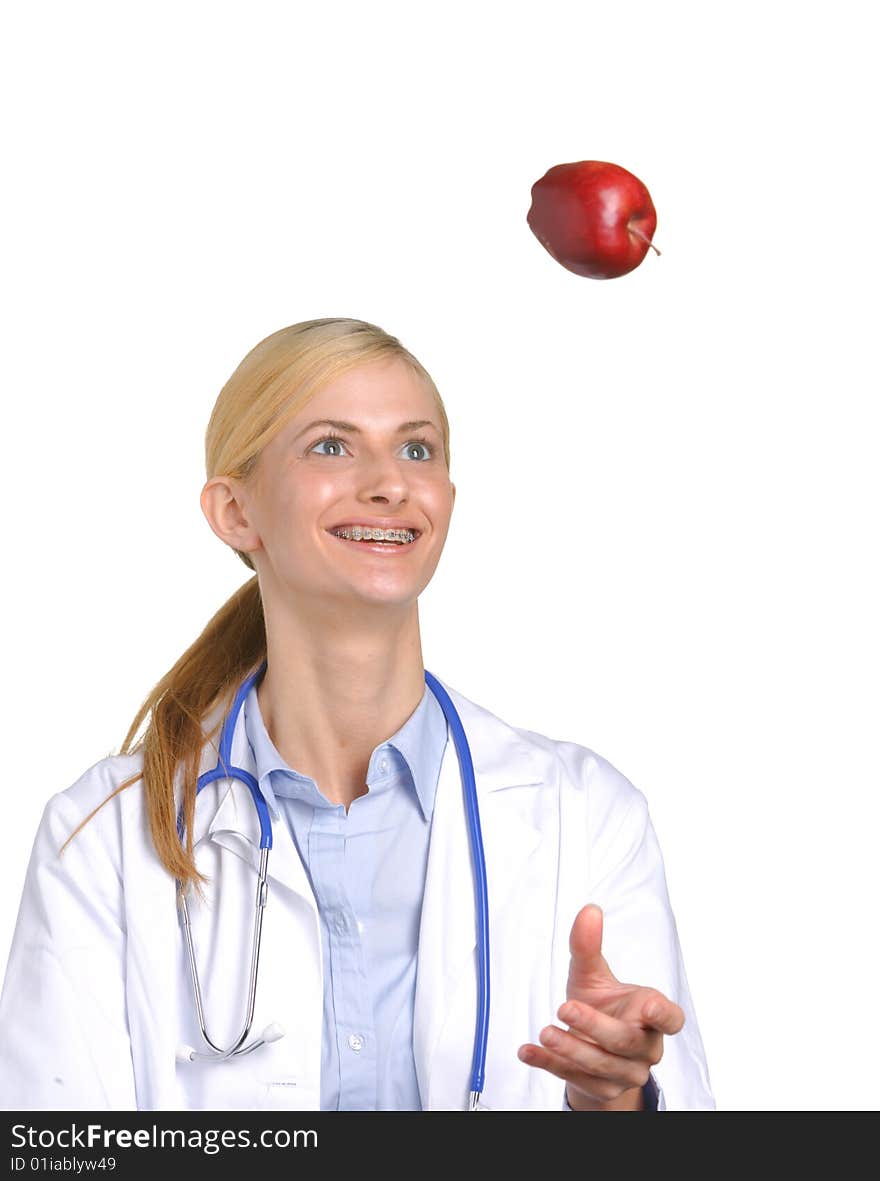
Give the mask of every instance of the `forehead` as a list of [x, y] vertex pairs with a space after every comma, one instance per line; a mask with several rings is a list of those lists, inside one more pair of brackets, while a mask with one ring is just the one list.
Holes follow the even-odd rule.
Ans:
[[320, 418], [345, 419], [366, 427], [394, 426], [406, 419], [429, 419], [440, 427], [434, 398], [423, 381], [403, 359], [395, 358], [360, 366], [336, 378], [311, 398], [306, 406], [291, 419], [292, 425]]

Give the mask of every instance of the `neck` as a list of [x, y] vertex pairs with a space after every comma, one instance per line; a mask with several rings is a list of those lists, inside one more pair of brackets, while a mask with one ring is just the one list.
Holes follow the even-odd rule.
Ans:
[[320, 791], [331, 801], [349, 807], [352, 801], [367, 792], [366, 775], [372, 750], [396, 732], [416, 710], [425, 690], [417, 604], [413, 602], [399, 608], [367, 609], [361, 614], [346, 611], [344, 621], [322, 619], [288, 609], [274, 612], [265, 605], [267, 640], [267, 670], [257, 692], [265, 728], [279, 753], [290, 767], [314, 779]]

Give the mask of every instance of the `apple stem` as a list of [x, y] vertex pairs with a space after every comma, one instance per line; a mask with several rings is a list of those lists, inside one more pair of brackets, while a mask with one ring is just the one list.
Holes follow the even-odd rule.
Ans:
[[634, 234], [645, 242], [653, 249], [658, 256], [660, 256], [661, 252], [643, 232], [637, 228], [630, 225], [627, 227], [629, 232]]

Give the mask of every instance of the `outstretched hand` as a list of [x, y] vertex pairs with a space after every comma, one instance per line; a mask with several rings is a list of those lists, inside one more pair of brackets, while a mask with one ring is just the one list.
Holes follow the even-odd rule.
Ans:
[[548, 1025], [539, 1035], [542, 1045], [526, 1044], [519, 1049], [520, 1060], [565, 1079], [568, 1102], [574, 1110], [637, 1109], [642, 1107], [641, 1089], [648, 1080], [651, 1066], [660, 1061], [663, 1051], [663, 1036], [678, 1033], [685, 1023], [682, 1009], [656, 989], [621, 983], [614, 976], [601, 953], [603, 914], [598, 905], [583, 906], [574, 920], [570, 936], [570, 963], [565, 1002], [556, 1014], [568, 1029]]

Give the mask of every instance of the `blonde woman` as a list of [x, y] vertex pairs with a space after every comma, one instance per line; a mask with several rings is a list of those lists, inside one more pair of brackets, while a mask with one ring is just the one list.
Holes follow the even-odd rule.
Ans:
[[[548, 1109], [573, 1112], [713, 1107], [707, 1071], [666, 889], [662, 862], [643, 796], [609, 763], [585, 747], [514, 728], [425, 672], [417, 601], [440, 560], [454, 505], [447, 416], [431, 377], [395, 336], [358, 319], [319, 319], [281, 329], [249, 352], [220, 392], [207, 431], [203, 511], [213, 531], [254, 573], [146, 698], [117, 756], [103, 759], [47, 804], [31, 856], [2, 997], [2, 1099], [7, 1109]], [[463, 762], [444, 701], [459, 719], [469, 744], [483, 854], [478, 856], [463, 783]], [[487, 973], [490, 981], [488, 1027], [478, 1033]], [[481, 904], [479, 860], [484, 861], [487, 903]], [[488, 959], [478, 920], [486, 905]]]

